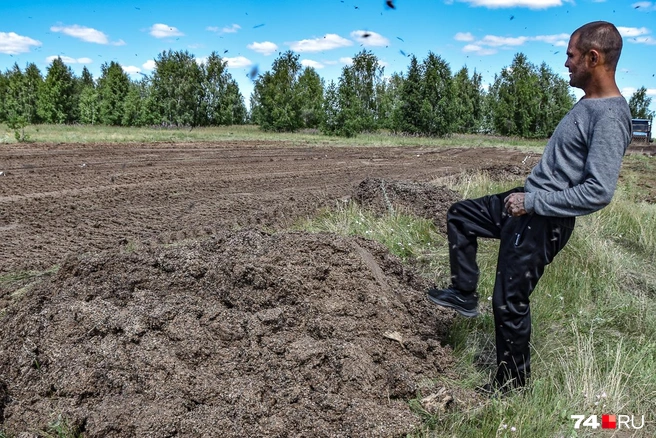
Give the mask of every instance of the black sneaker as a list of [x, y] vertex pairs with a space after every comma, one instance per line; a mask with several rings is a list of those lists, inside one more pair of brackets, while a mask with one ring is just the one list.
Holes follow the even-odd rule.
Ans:
[[427, 293], [428, 298], [433, 302], [441, 306], [452, 308], [465, 317], [475, 317], [479, 315], [477, 308], [478, 302], [478, 296], [475, 292], [466, 295], [454, 288], [450, 287], [449, 288], [443, 289], [430, 288]]

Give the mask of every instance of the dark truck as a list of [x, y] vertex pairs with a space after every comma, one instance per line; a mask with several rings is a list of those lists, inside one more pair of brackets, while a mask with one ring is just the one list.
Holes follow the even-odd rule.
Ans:
[[652, 142], [653, 140], [651, 137], [651, 131], [652, 123], [650, 119], [632, 119], [632, 141], [642, 141], [646, 143]]

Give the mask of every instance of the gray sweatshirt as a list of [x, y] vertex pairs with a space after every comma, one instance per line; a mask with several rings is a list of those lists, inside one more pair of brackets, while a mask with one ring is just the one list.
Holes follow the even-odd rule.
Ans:
[[579, 216], [591, 213], [608, 205], [613, 197], [620, 171], [623, 157], [631, 138], [631, 116], [628, 104], [624, 97], [584, 98], [578, 101], [560, 122], [546, 146], [541, 159], [527, 178], [525, 184], [525, 208], [527, 212], [546, 216], [567, 217]]

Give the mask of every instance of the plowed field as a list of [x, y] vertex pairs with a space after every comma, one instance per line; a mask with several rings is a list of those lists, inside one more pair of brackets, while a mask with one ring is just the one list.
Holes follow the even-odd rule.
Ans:
[[43, 270], [59, 262], [65, 254], [100, 251], [135, 242], [154, 240], [167, 243], [184, 238], [212, 233], [218, 229], [246, 226], [284, 227], [300, 216], [312, 214], [318, 207], [328, 205], [352, 192], [354, 186], [368, 177], [423, 181], [473, 168], [502, 164], [520, 164], [525, 157], [524, 153], [498, 149], [338, 148], [296, 147], [289, 143], [230, 143], [206, 144], [77, 145], [3, 145], [0, 151], [0, 215], [0, 274], [24, 270]]

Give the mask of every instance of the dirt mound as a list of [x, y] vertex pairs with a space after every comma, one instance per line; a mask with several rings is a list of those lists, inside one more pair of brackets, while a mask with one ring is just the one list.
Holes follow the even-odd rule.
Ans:
[[427, 183], [387, 180], [378, 178], [367, 178], [357, 186], [352, 196], [354, 200], [366, 208], [371, 209], [379, 214], [394, 211], [404, 211], [424, 218], [431, 219], [440, 228], [444, 228], [446, 221], [446, 213], [452, 204], [462, 198], [457, 192], [442, 186]]
[[[520, 186], [529, 174], [533, 167], [528, 164], [537, 164], [537, 159], [533, 158], [521, 166], [509, 164], [505, 165], [496, 165], [469, 170], [456, 175], [452, 175], [448, 178], [452, 184], [465, 185], [470, 181], [472, 175], [482, 175], [491, 181], [516, 181]], [[528, 155], [527, 159], [531, 157]]]
[[422, 291], [426, 285], [378, 243], [356, 238], [343, 238], [327, 234], [289, 233], [273, 234], [249, 230], [221, 233], [204, 240], [164, 247], [160, 246], [67, 257], [57, 274], [33, 287], [0, 320], [0, 416], [8, 433], [43, 430], [49, 420], [59, 414], [87, 437], [169, 436], [401, 436], [420, 424], [420, 419], [410, 411], [407, 400], [432, 391], [429, 380], [449, 372], [453, 360], [449, 349], [439, 345], [453, 316], [428, 303]]
[[487, 175], [490, 180], [497, 181], [513, 181], [511, 180], [523, 181], [528, 175], [533, 167], [512, 165], [508, 165], [498, 165], [486, 167], [480, 170], [483, 174]]

